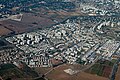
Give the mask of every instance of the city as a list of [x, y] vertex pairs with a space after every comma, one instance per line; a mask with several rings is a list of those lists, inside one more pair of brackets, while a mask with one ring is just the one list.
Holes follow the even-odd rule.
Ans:
[[[120, 62], [120, 15], [119, 17], [120, 9], [120, 0], [82, 0], [51, 0], [50, 2], [46, 0], [40, 0], [22, 1], [18, 2], [15, 0], [13, 2], [10, 0], [9, 4], [3, 1], [0, 1], [0, 28], [1, 26], [0, 33], [0, 79], [3, 80], [14, 80], [60, 80], [61, 78], [64, 80], [119, 80]], [[10, 65], [11, 69], [19, 70], [18, 71], [21, 75], [14, 71], [12, 75], [12, 70], [10, 70], [9, 76], [5, 76], [4, 71], [8, 70], [10, 69], [2, 70], [4, 65]], [[17, 74], [23, 77], [16, 77]], [[11, 78], [13, 75], [13, 79]], [[32, 75], [32, 77], [29, 76]]]

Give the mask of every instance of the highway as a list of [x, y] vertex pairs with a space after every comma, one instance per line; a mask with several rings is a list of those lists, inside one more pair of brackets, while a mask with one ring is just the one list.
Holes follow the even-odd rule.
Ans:
[[113, 67], [112, 72], [110, 76], [110, 80], [115, 80], [115, 76], [118, 69], [119, 64], [120, 60], [120, 58], [118, 58], [118, 60], [116, 62]]

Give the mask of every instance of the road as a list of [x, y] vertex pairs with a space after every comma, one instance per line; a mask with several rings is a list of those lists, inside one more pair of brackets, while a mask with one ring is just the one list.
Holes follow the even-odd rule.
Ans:
[[110, 80], [115, 80], [116, 72], [117, 72], [120, 60], [120, 58], [118, 58], [118, 59], [114, 65], [112, 71], [111, 75], [110, 76]]

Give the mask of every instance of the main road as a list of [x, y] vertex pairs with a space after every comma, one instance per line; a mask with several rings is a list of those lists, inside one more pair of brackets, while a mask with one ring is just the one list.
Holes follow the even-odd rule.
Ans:
[[113, 67], [112, 72], [110, 76], [110, 80], [115, 80], [115, 76], [118, 69], [119, 64], [120, 60], [120, 58], [118, 58], [118, 60], [116, 62]]

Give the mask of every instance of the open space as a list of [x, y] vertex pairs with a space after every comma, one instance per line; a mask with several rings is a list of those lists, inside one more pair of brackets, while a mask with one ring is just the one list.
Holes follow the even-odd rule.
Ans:
[[[53, 71], [52, 71], [45, 76], [47, 78], [50, 80], [109, 80], [106, 78], [95, 75], [89, 74], [90, 73], [80, 72], [79, 73], [72, 75], [70, 75], [64, 72], [64, 70], [70, 68], [74, 69], [78, 69], [81, 68], [77, 65], [71, 65], [66, 64], [62, 65], [58, 67], [57, 66], [54, 70], [53, 68]], [[46, 73], [45, 69], [40, 68], [42, 69], [39, 71], [43, 71], [44, 72], [45, 71]], [[48, 71], [49, 71], [49, 70], [48, 69]]]

